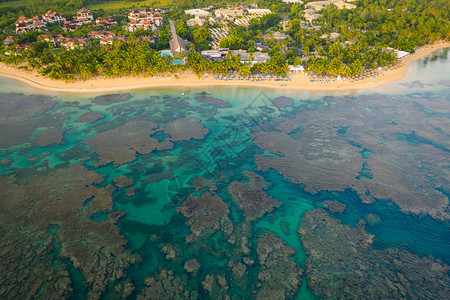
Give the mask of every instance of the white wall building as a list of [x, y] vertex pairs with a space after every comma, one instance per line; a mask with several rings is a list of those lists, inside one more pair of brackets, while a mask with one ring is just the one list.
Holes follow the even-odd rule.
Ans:
[[205, 10], [199, 9], [193, 9], [189, 10], [186, 10], [185, 13], [191, 15], [195, 16], [196, 17], [203, 17], [207, 18], [211, 16], [211, 13]]

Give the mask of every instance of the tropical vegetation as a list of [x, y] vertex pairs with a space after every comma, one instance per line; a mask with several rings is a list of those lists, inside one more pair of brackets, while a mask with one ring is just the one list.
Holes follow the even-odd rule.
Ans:
[[[272, 13], [259, 18], [251, 19], [248, 27], [238, 26], [228, 21], [229, 36], [220, 41], [220, 47], [232, 49], [244, 49], [252, 53], [258, 50], [270, 54], [270, 61], [253, 65], [241, 62], [239, 57], [228, 55], [224, 60], [212, 61], [201, 56], [199, 51], [209, 49], [212, 38], [209, 27], [218, 27], [217, 23], [189, 28], [185, 21], [191, 17], [184, 13], [184, 9], [218, 4], [214, 0], [187, 0], [163, 3], [171, 6], [164, 16], [164, 24], [168, 24], [169, 19], [175, 20], [177, 34], [190, 42], [190, 50], [184, 54], [185, 64], [174, 64], [174, 58], [160, 56], [159, 50], [168, 49], [171, 36], [169, 25], [162, 26], [158, 32], [139, 30], [130, 34], [123, 27], [126, 22], [127, 9], [110, 9], [112, 1], [92, 0], [74, 0], [68, 1], [56, 0], [44, 1], [32, 0], [24, 2], [20, 0], [6, 2], [0, 0], [0, 27], [4, 29], [0, 37], [0, 43], [13, 32], [15, 19], [21, 15], [31, 16], [52, 9], [70, 17], [82, 6], [106, 4], [93, 12], [95, 17], [108, 16], [118, 20], [118, 25], [111, 29], [116, 35], [128, 36], [128, 42], [116, 42], [112, 45], [100, 46], [97, 40], [84, 47], [70, 50], [37, 40], [37, 36], [44, 32], [30, 32], [16, 36], [16, 44], [35, 43], [27, 50], [16, 51], [16, 46], [0, 46], [0, 61], [7, 63], [19, 64], [23, 67], [35, 69], [51, 78], [68, 80], [83, 79], [99, 75], [107, 76], [140, 75], [148, 76], [161, 73], [173, 73], [191, 69], [198, 74], [205, 72], [224, 75], [233, 70], [243, 75], [259, 72], [285, 74], [288, 70], [288, 65], [304, 65], [309, 71], [321, 74], [352, 76], [359, 74], [365, 69], [372, 69], [396, 64], [397, 58], [390, 49], [397, 49], [413, 53], [417, 47], [438, 41], [450, 39], [450, 2], [445, 0], [359, 0], [351, 3], [357, 5], [355, 9], [338, 9], [333, 5], [317, 12], [322, 16], [311, 22], [304, 21], [304, 12], [308, 4], [287, 4], [279, 0], [257, 0], [258, 7], [271, 9]], [[85, 37], [91, 29], [86, 25], [72, 32], [64, 33], [57, 24], [48, 25], [48, 33], [63, 33], [68, 37]], [[162, 2], [146, 0], [128, 2], [136, 7], [143, 5], [151, 7], [160, 6]], [[139, 41], [138, 37], [144, 35], [157, 36], [157, 43]], [[281, 42], [272, 36], [276, 31], [285, 33], [288, 37]], [[238, 1], [221, 1], [221, 6]]]

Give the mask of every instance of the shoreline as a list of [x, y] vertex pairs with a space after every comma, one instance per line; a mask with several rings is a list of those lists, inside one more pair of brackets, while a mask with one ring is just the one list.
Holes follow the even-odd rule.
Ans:
[[17, 80], [37, 89], [55, 92], [84, 93], [97, 93], [125, 91], [151, 88], [184, 87], [196, 88], [208, 86], [209, 87], [256, 87], [276, 89], [302, 90], [319, 91], [333, 91], [356, 90], [372, 89], [403, 78], [405, 77], [411, 63], [441, 49], [450, 47], [450, 42], [446, 41], [441, 41], [433, 45], [427, 45], [420, 48], [414, 53], [403, 60], [391, 70], [384, 71], [380, 71], [380, 76], [367, 78], [355, 82], [345, 81], [324, 83], [316, 82], [312, 82], [306, 73], [289, 73], [288, 77], [292, 80], [290, 81], [267, 81], [230, 81], [216, 80], [212, 78], [211, 73], [206, 79], [203, 75], [201, 79], [191, 72], [186, 72], [176, 75], [180, 78], [174, 78], [173, 75], [148, 77], [139, 76], [133, 77], [108, 78], [100, 77], [95, 78], [84, 81], [66, 82], [59, 80], [53, 80], [40, 75], [35, 71], [28, 71], [20, 70], [13, 66], [10, 66], [0, 63], [0, 77], [8, 78]]

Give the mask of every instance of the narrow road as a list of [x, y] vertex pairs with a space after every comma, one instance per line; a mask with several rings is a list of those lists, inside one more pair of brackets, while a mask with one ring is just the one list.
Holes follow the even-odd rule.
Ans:
[[173, 20], [169, 20], [170, 27], [171, 29], [172, 37], [175, 37], [176, 35], [176, 28], [174, 23]]

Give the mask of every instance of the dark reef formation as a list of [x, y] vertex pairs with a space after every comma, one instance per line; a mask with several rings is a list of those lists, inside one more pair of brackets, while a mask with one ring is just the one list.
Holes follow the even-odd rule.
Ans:
[[[116, 165], [120, 165], [126, 163], [134, 161], [136, 158], [137, 153], [142, 154], [147, 154], [159, 148], [161, 143], [149, 135], [155, 133], [154, 129], [158, 127], [157, 123], [146, 121], [137, 121], [135, 122], [128, 122], [117, 128], [98, 133], [92, 137], [85, 140], [85, 142], [92, 151], [98, 154], [99, 158], [99, 165], [105, 165], [112, 162]], [[167, 149], [166, 144], [163, 148]]]
[[297, 293], [302, 281], [301, 277], [304, 272], [298, 266], [291, 258], [296, 252], [290, 247], [280, 238], [276, 236], [273, 232], [269, 232], [268, 234], [258, 239], [257, 250], [258, 260], [261, 267], [261, 270], [258, 275], [258, 279], [262, 282], [262, 286], [257, 296], [257, 299], [284, 299], [293, 298]]
[[93, 123], [100, 119], [103, 119], [104, 117], [103, 115], [99, 113], [94, 111], [89, 111], [91, 112], [86, 112], [79, 116], [77, 120], [75, 121], [80, 122]]
[[206, 104], [212, 105], [223, 108], [225, 107], [229, 107], [231, 106], [227, 101], [217, 98], [210, 96], [206, 94], [202, 94], [194, 98], [197, 100]]
[[[29, 138], [36, 129], [40, 127], [60, 127], [65, 118], [65, 117], [56, 118], [56, 117], [45, 113], [57, 104], [48, 96], [40, 96], [34, 95], [30, 96], [17, 93], [7, 93], [9, 94], [0, 93], [0, 136], [2, 137], [0, 140], [0, 149], [27, 143]], [[9, 137], [13, 131], [14, 137]]]
[[339, 220], [332, 218], [323, 209], [316, 209], [305, 214], [302, 221], [302, 225], [297, 230], [300, 236], [307, 255], [306, 266], [306, 274], [309, 280], [308, 284], [316, 296], [321, 298], [338, 299], [362, 299], [448, 299], [450, 295], [450, 279], [448, 275], [449, 267], [437, 260], [425, 257], [420, 257], [404, 250], [387, 248], [383, 250], [377, 250], [372, 247], [374, 236], [367, 233], [362, 226], [354, 228], [348, 225], [341, 224]]
[[63, 139], [63, 136], [65, 132], [65, 130], [51, 129], [46, 131], [42, 134], [41, 135], [36, 137], [36, 142], [39, 146], [43, 147], [61, 143]]
[[229, 187], [229, 193], [231, 194], [234, 201], [245, 213], [246, 218], [250, 220], [260, 218], [267, 213], [272, 212], [275, 208], [280, 206], [281, 204], [277, 199], [272, 199], [269, 195], [260, 188], [267, 188], [267, 183], [258, 175], [252, 172], [248, 172], [245, 174], [251, 181], [247, 184], [240, 183], [235, 181]]
[[191, 230], [191, 234], [186, 237], [186, 242], [191, 242], [196, 238], [206, 231], [212, 233], [218, 230], [221, 224], [230, 222], [228, 218], [229, 210], [227, 206], [219, 196], [211, 195], [208, 191], [199, 197], [190, 195], [177, 210], [178, 213], [189, 219], [186, 224], [190, 226]]
[[347, 206], [337, 201], [325, 201], [323, 204], [331, 211], [329, 212], [336, 213], [343, 213]]
[[185, 279], [180, 277], [175, 277], [174, 272], [170, 270], [162, 269], [159, 273], [153, 276], [147, 277], [144, 282], [145, 286], [140, 293], [137, 298], [138, 300], [151, 299], [162, 299], [166, 300], [177, 299], [184, 299], [189, 300], [198, 299], [198, 293], [194, 291], [190, 292], [186, 287]]
[[[81, 270], [89, 289], [88, 299], [99, 299], [109, 284], [123, 279], [129, 266], [140, 260], [139, 256], [133, 255], [129, 250], [125, 250], [126, 241], [115, 224], [120, 215], [115, 212], [114, 216], [101, 222], [90, 220], [95, 214], [111, 212], [113, 187], [99, 188], [92, 186], [103, 181], [102, 176], [79, 165], [72, 165], [67, 168], [61, 168], [45, 176], [34, 177], [27, 186], [14, 185], [12, 178], [0, 177], [0, 188], [2, 192], [0, 199], [0, 231], [7, 233], [0, 237], [1, 252], [0, 269], [4, 270], [0, 278], [3, 295], [7, 298], [32, 298], [38, 296], [41, 289], [46, 289], [46, 296], [50, 299], [70, 294], [71, 289], [69, 276], [57, 257], [68, 258], [75, 268]], [[48, 276], [36, 276], [35, 271], [47, 272]], [[30, 288], [26, 289], [21, 288], [27, 281]], [[19, 252], [18, 247], [28, 250]], [[56, 253], [56, 256], [48, 255], [52, 252]], [[19, 232], [16, 228], [23, 228]], [[24, 270], [21, 273], [17, 268]], [[21, 266], [16, 265], [22, 261]]]
[[282, 96], [275, 98], [271, 100], [273, 105], [280, 108], [283, 107], [287, 107], [292, 106], [293, 102], [293, 99], [288, 97]]
[[131, 94], [129, 93], [125, 93], [121, 94], [115, 94], [103, 95], [95, 97], [92, 101], [94, 103], [100, 105], [108, 105], [112, 104], [126, 101], [130, 99], [131, 98]]
[[113, 179], [115, 186], [119, 188], [127, 187], [133, 185], [134, 182], [133, 179], [128, 178], [125, 176], [121, 176]]
[[[417, 214], [425, 213], [437, 219], [444, 220], [450, 219], [448, 198], [443, 191], [450, 185], [450, 170], [448, 166], [448, 154], [450, 143], [448, 138], [450, 121], [438, 115], [429, 115], [425, 110], [441, 113], [448, 105], [448, 101], [442, 98], [414, 98], [402, 100], [378, 95], [353, 97], [327, 97], [323, 99], [328, 105], [312, 110], [299, 112], [294, 119], [278, 118], [279, 123], [274, 131], [254, 131], [253, 135], [254, 143], [273, 155], [256, 155], [256, 161], [262, 171], [273, 168], [294, 182], [304, 184], [306, 191], [314, 193], [323, 190], [343, 191], [348, 188], [356, 189], [365, 203], [370, 203], [377, 199], [393, 200], [405, 212]], [[416, 108], [423, 107], [423, 111]]]
[[174, 120], [165, 125], [162, 130], [167, 134], [171, 136], [171, 141], [188, 141], [192, 139], [202, 140], [210, 131], [202, 125], [199, 120], [195, 118], [189, 117], [190, 118], [178, 119]]
[[311, 293], [319, 299], [450, 299], [449, 257], [446, 253], [449, 215], [448, 199], [450, 182], [448, 98], [439, 85], [439, 94], [424, 84], [424, 92], [389, 97], [375, 94], [315, 99], [280, 97], [272, 99], [260, 91], [243, 92], [227, 95], [228, 102], [205, 92], [182, 97], [178, 90], [163, 96], [159, 91], [106, 95], [90, 99], [91, 103], [65, 102], [50, 97], [0, 93], [0, 299], [295, 299]]

